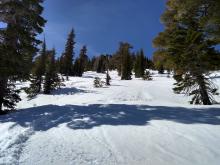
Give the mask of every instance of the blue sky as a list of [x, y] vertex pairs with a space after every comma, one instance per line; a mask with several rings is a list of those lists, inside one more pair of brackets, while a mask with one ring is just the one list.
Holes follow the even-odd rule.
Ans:
[[165, 0], [45, 0], [44, 5], [45, 9], [43, 15], [48, 21], [45, 27], [45, 34], [47, 42], [49, 48], [55, 47], [57, 50], [57, 57], [63, 52], [67, 36], [72, 27], [75, 29], [77, 45], [75, 51], [77, 56], [80, 48], [84, 45], [87, 45], [89, 52], [89, 57], [103, 53], [114, 53], [118, 47], [120, 41], [126, 41], [130, 43], [134, 46], [134, 51], [143, 48], [147, 56], [151, 56], [153, 52], [152, 43], [152, 39], [161, 31], [163, 31], [163, 26], [160, 22], [160, 16], [163, 12], [165, 8]]

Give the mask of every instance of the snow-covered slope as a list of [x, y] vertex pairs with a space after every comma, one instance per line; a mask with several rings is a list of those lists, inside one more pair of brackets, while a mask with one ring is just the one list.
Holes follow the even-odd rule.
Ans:
[[[144, 81], [140, 79], [134, 79], [131, 81], [121, 81], [116, 72], [111, 72], [112, 83], [110, 87], [100, 88], [94, 88], [93, 83], [94, 77], [98, 76], [104, 79], [105, 75], [92, 72], [86, 72], [82, 78], [72, 77], [61, 90], [54, 91], [53, 95], [40, 95], [32, 100], [28, 100], [25, 93], [22, 93], [23, 101], [18, 104], [19, 112], [3, 116], [0, 116], [0, 164], [45, 165], [68, 165], [72, 164], [81, 165], [176, 165], [220, 165], [220, 105], [204, 106], [189, 105], [190, 98], [183, 95], [179, 95], [173, 94], [172, 89], [174, 80], [163, 75], [153, 74], [154, 81]], [[220, 85], [219, 73], [214, 73], [213, 78], [216, 84]], [[215, 97], [220, 103], [220, 96]]]

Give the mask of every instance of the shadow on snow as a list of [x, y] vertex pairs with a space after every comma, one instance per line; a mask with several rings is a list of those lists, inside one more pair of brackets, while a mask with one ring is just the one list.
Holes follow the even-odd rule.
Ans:
[[71, 88], [65, 87], [58, 89], [53, 91], [52, 94], [53, 95], [72, 95], [80, 93], [96, 93], [93, 91], [85, 90], [72, 87]]
[[0, 123], [10, 122], [14, 122], [19, 125], [23, 127], [32, 127], [36, 131], [45, 131], [51, 128], [56, 127], [60, 125], [65, 123], [71, 129], [91, 129], [91, 128], [103, 125], [119, 126], [126, 125], [143, 126], [148, 124], [152, 120], [164, 120], [171, 121], [179, 123], [188, 124], [201, 124], [220, 125], [220, 109], [216, 108], [204, 109], [190, 109], [179, 107], [148, 106], [124, 105], [120, 104], [120, 105], [111, 104], [113, 105], [91, 105], [87, 106], [67, 105], [64, 106], [50, 105], [25, 109], [15, 113], [9, 114], [4, 116], [0, 116]]

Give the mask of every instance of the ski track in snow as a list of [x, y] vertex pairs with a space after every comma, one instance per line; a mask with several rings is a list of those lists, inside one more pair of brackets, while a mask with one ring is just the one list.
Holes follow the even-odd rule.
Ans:
[[[130, 81], [121, 81], [116, 72], [110, 72], [112, 79], [110, 87], [104, 88], [94, 88], [93, 83], [94, 77], [98, 76], [104, 79], [106, 74], [99, 74], [92, 72], [85, 73], [82, 78], [71, 77], [69, 81], [65, 82], [66, 86], [50, 95], [40, 95], [34, 99], [28, 101], [25, 93], [21, 93], [23, 100], [18, 105], [18, 109], [24, 109], [20, 112], [9, 114], [4, 116], [0, 116], [0, 165], [61, 165], [70, 165], [74, 164], [81, 165], [176, 165], [219, 165], [220, 159], [220, 105], [206, 106], [196, 106], [187, 104], [190, 98], [182, 95], [177, 95], [172, 92], [172, 86], [174, 80], [163, 75], [153, 74], [154, 81], [145, 81], [138, 79], [134, 79]], [[214, 73], [216, 79], [214, 79], [215, 83], [220, 85], [219, 73]], [[220, 102], [220, 95], [215, 98]], [[18, 86], [23, 86], [19, 82]], [[27, 86], [28, 82], [23, 85]]]

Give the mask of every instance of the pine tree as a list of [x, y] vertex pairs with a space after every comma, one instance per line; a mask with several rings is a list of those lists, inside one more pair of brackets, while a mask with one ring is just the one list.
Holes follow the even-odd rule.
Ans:
[[146, 61], [145, 68], [148, 69], [154, 69], [154, 65], [151, 59], [147, 58], [146, 57]]
[[106, 76], [106, 80], [105, 84], [108, 86], [110, 86], [110, 82], [111, 78], [109, 74], [109, 71], [107, 69]]
[[[206, 62], [212, 60], [212, 57], [209, 55], [215, 54], [214, 49], [204, 39], [202, 33], [197, 31], [191, 30], [177, 30], [173, 39], [170, 43], [171, 47], [170, 46], [169, 51], [175, 51], [172, 49], [175, 49], [176, 57], [172, 58], [179, 65], [176, 68], [183, 71], [182, 75], [180, 75], [175, 87], [174, 90], [177, 93], [184, 92], [188, 94], [193, 96], [190, 104], [200, 104], [209, 105], [215, 102], [213, 95], [217, 94], [217, 89], [214, 84], [210, 81], [208, 77], [209, 73], [209, 63]], [[182, 38], [182, 42], [176, 42], [176, 40], [180, 40], [178, 39]], [[176, 50], [177, 46], [179, 50]], [[192, 48], [189, 47], [194, 47]]]
[[219, 37], [220, 31], [215, 29], [219, 29], [220, 12], [219, 11], [220, 7], [220, 3], [214, 0], [209, 1], [193, 0], [184, 1], [172, 0], [167, 0], [167, 8], [165, 12], [162, 16], [162, 20], [166, 27], [164, 32], [159, 33], [158, 37], [154, 40], [154, 45], [159, 49], [157, 50], [166, 54], [166, 59], [170, 62], [175, 74], [174, 78], [177, 80], [174, 90], [177, 94], [178, 93], [182, 92], [192, 96], [191, 103], [196, 104], [200, 104], [209, 105], [215, 102], [213, 96], [217, 91], [215, 86], [208, 77], [210, 69], [215, 67], [213, 61], [217, 59], [220, 55], [218, 51], [213, 47], [220, 42]]
[[75, 40], [74, 42], [75, 36], [73, 28], [68, 36], [67, 43], [66, 41], [65, 51], [63, 55], [63, 63], [62, 67], [61, 71], [62, 69], [64, 76], [65, 74], [67, 81], [68, 79], [68, 75], [69, 77], [72, 73], [73, 60], [74, 54], [74, 50]]
[[121, 57], [121, 79], [124, 80], [131, 80], [132, 71], [132, 67], [131, 56], [130, 49], [133, 47], [128, 43], [120, 43], [120, 45], [118, 53]]
[[[13, 80], [9, 80], [6, 84], [8, 85], [5, 87], [5, 91], [4, 92], [5, 96], [3, 102], [3, 106], [8, 108], [8, 110], [14, 110], [14, 108], [19, 101], [21, 101], [21, 98], [19, 96], [20, 90], [16, 89], [15, 84], [14, 86], [14, 82]], [[0, 111], [0, 114], [5, 112]]]
[[86, 67], [88, 63], [87, 49], [86, 46], [83, 46], [80, 52], [79, 58], [76, 62], [76, 66], [75, 67], [74, 72], [76, 76], [82, 77], [83, 74], [86, 69]]
[[59, 59], [59, 73], [63, 74], [64, 76], [65, 72], [65, 63], [64, 58], [65, 54], [63, 52]]
[[141, 52], [137, 52], [135, 63], [134, 67], [135, 77], [138, 78], [139, 78], [144, 76], [145, 66], [145, 58], [143, 50], [139, 51]]
[[106, 66], [107, 62], [106, 64], [107, 60], [106, 62], [106, 56], [104, 55], [100, 55], [96, 60], [94, 66], [97, 73], [105, 73], [105, 72], [107, 68], [107, 64]]
[[136, 56], [134, 67], [134, 71], [135, 75], [136, 78], [140, 78], [141, 77], [140, 74], [139, 70], [140, 64], [140, 53], [138, 52], [137, 51]]
[[154, 52], [153, 58], [153, 62], [156, 70], [157, 70], [159, 74], [164, 74], [165, 66], [167, 70], [169, 67], [167, 64], [168, 64], [168, 58], [166, 52], [162, 50], [156, 50], [158, 51]]
[[146, 70], [148, 71], [145, 71], [145, 74], [143, 76], [143, 80], [145, 80], [150, 81], [154, 79], [152, 77], [150, 71]]
[[42, 5], [41, 7], [42, 0], [28, 0], [30, 1], [22, 0], [10, 0], [6, 1], [1, 1], [0, 6], [0, 21], [6, 24], [8, 26], [5, 28], [0, 28], [0, 36], [1, 40], [0, 47], [1, 51], [0, 52], [0, 111], [2, 111], [2, 105], [12, 110], [16, 102], [20, 100], [18, 93], [15, 89], [11, 88], [14, 84], [15, 80], [23, 80], [28, 78], [30, 71], [33, 57], [36, 53], [38, 51], [37, 46], [40, 42], [40, 41], [36, 39], [36, 36], [44, 30], [42, 28], [46, 22], [41, 16], [43, 9]]
[[31, 81], [30, 87], [25, 90], [28, 95], [29, 98], [33, 98], [34, 97], [41, 92], [41, 90], [43, 82], [43, 76], [45, 75], [46, 63], [47, 54], [46, 53], [46, 43], [45, 38], [44, 40], [41, 52], [39, 57], [36, 58], [33, 69], [32, 73], [30, 77], [30, 83]]
[[106, 64], [107, 68], [106, 75], [106, 83], [104, 83], [108, 86], [110, 86], [110, 82], [111, 78], [109, 74], [109, 64], [110, 66], [109, 61], [110, 56], [108, 55], [106, 55]]
[[44, 94], [50, 94], [52, 90], [53, 90], [60, 87], [61, 85], [61, 79], [60, 79], [58, 74], [57, 71], [55, 61], [55, 49], [51, 50], [53, 51], [48, 51], [48, 62], [46, 67], [46, 71], [44, 85]]
[[160, 74], [164, 74], [164, 65], [162, 64], [158, 66], [158, 73]]
[[113, 54], [109, 61], [110, 68], [111, 70], [115, 70], [116, 69], [118, 73], [119, 76], [121, 76], [121, 63], [122, 59], [121, 61], [121, 56], [119, 51], [118, 51], [114, 54]]
[[94, 82], [94, 86], [95, 88], [99, 88], [103, 87], [104, 82], [102, 81], [101, 80], [99, 77], [95, 77]]
[[76, 58], [73, 68], [73, 75], [78, 77], [82, 77], [82, 65], [81, 67], [82, 64], [79, 58]]

